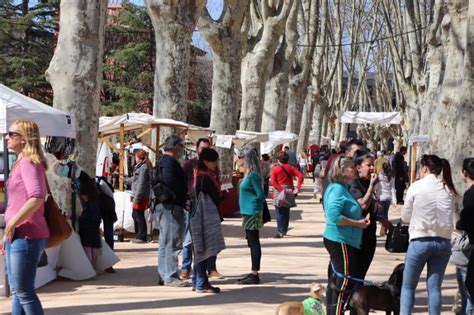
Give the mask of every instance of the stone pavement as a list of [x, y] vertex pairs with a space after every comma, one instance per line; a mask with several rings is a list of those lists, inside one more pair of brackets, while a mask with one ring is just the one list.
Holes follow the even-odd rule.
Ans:
[[[236, 285], [235, 280], [248, 273], [250, 268], [250, 255], [241, 225], [241, 219], [237, 216], [225, 219], [223, 226], [227, 247], [218, 257], [217, 264], [219, 272], [225, 275], [225, 279], [211, 281], [213, 285], [219, 286], [222, 290], [220, 294], [205, 294], [192, 292], [190, 288], [171, 288], [157, 285], [157, 243], [142, 244], [116, 243], [116, 251], [121, 260], [116, 266], [116, 274], [99, 274], [95, 279], [79, 282], [59, 279], [47, 285], [39, 290], [39, 295], [47, 314], [75, 314], [106, 313], [139, 314], [145, 313], [164, 314], [274, 314], [277, 305], [285, 301], [303, 301], [307, 295], [310, 283], [314, 281], [326, 284], [327, 276], [328, 256], [322, 242], [322, 234], [324, 230], [324, 218], [321, 205], [312, 198], [311, 180], [307, 179], [298, 201], [298, 207], [291, 210], [291, 216], [289, 236], [282, 239], [272, 238], [276, 233], [276, 225], [274, 212], [271, 208], [272, 220], [261, 230], [262, 256], [261, 284], [252, 286]], [[404, 260], [404, 254], [391, 254], [385, 251], [383, 246], [385, 238], [379, 238], [378, 246], [375, 257], [366, 279], [377, 281], [386, 281], [394, 267]], [[453, 266], [448, 266], [443, 286], [443, 314], [451, 314], [452, 301], [457, 287]], [[425, 271], [418, 287], [415, 313], [427, 314], [425, 277]], [[10, 312], [10, 300], [0, 296], [0, 312]], [[399, 210], [392, 209], [390, 215], [392, 219], [399, 217]]]

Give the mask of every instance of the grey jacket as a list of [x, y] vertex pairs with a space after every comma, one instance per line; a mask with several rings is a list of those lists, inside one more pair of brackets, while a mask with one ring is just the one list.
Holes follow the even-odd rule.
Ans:
[[150, 170], [145, 162], [141, 162], [137, 164], [133, 171], [132, 190], [132, 194], [134, 203], [139, 203], [145, 198], [150, 198], [151, 185], [150, 176]]
[[204, 193], [200, 193], [198, 197], [197, 203], [191, 215], [190, 224], [190, 228], [193, 244], [196, 264], [212, 256], [216, 256], [221, 251], [225, 248], [225, 242], [221, 227], [221, 222], [218, 210], [214, 202], [210, 196]]

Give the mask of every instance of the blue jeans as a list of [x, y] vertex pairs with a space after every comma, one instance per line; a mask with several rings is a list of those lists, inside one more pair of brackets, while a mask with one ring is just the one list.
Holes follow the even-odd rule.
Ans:
[[[185, 211], [185, 228], [182, 254], [183, 258], [182, 262], [181, 269], [182, 270], [190, 272], [192, 270], [191, 265], [192, 267], [192, 240], [190, 231], [189, 226], [189, 212]], [[216, 262], [217, 256], [212, 256], [207, 259], [208, 263], [207, 264], [207, 271], [209, 272], [216, 271]]]
[[465, 267], [456, 267], [456, 276], [459, 290], [461, 297], [461, 309], [458, 311], [462, 314], [469, 314], [469, 315], [474, 311], [473, 302], [472, 298], [469, 295], [466, 288], [466, 284], [467, 268]]
[[166, 283], [179, 279], [178, 270], [178, 256], [182, 248], [183, 242], [184, 220], [184, 209], [177, 205], [165, 204], [158, 204], [155, 208], [155, 212], [158, 222], [159, 232], [158, 265], [158, 273], [161, 279]]
[[428, 265], [427, 276], [428, 300], [428, 309], [430, 315], [435, 315], [440, 314], [442, 302], [441, 293], [441, 286], [446, 268], [451, 254], [451, 247], [450, 240], [438, 237], [427, 237], [411, 240], [410, 242], [406, 256], [400, 302], [400, 315], [406, 315], [411, 314], [414, 305], [415, 297], [415, 291], [421, 274], [426, 263]]
[[29, 240], [22, 238], [16, 238], [13, 242], [5, 241], [6, 255], [6, 269], [12, 294], [12, 315], [27, 314], [44, 314], [40, 300], [36, 294], [34, 286], [38, 262], [47, 243], [47, 240]]
[[290, 209], [288, 208], [279, 207], [275, 207], [276, 214], [277, 228], [278, 233], [281, 234], [286, 235], [288, 231], [289, 222], [290, 214]]
[[377, 215], [381, 218], [389, 220], [388, 219], [388, 212], [392, 201], [391, 199], [387, 199], [380, 202], [382, 206], [382, 212]]
[[196, 264], [194, 264], [194, 275], [192, 279], [192, 287], [198, 289], [204, 289], [210, 286], [209, 280], [208, 279], [207, 270], [208, 262], [209, 258], [207, 259], [202, 261]]
[[183, 247], [182, 256], [183, 256], [181, 269], [189, 272], [191, 271], [192, 261], [192, 240], [189, 225], [190, 213], [187, 211], [185, 211], [185, 225], [183, 239], [184, 237], [183, 243]]

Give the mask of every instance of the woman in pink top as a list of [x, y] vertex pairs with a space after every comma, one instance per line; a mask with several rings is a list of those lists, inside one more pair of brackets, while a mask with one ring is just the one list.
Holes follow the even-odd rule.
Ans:
[[44, 200], [47, 191], [46, 187], [45, 172], [47, 165], [40, 146], [40, 139], [38, 127], [34, 122], [23, 120], [16, 120], [10, 128], [6, 138], [9, 148], [17, 153], [18, 159], [12, 169], [7, 185], [8, 204], [5, 216], [6, 223], [5, 236], [0, 242], [0, 251], [6, 255], [6, 266], [9, 282], [12, 292], [12, 314], [43, 314], [43, 309], [34, 289], [37, 265], [49, 237], [49, 230], [44, 215]]

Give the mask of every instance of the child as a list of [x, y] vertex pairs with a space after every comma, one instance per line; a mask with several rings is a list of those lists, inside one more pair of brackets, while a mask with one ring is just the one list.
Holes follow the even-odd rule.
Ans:
[[[388, 220], [388, 212], [391, 204], [396, 204], [396, 199], [395, 180], [392, 175], [392, 171], [389, 163], [384, 163], [382, 166], [383, 171], [379, 175], [379, 183], [377, 186], [377, 195], [379, 198], [382, 208], [381, 212], [379, 213], [379, 217], [381, 220], [383, 222]], [[379, 236], [383, 236], [387, 233], [383, 224], [380, 230]]]
[[97, 203], [98, 193], [95, 180], [85, 173], [82, 170], [77, 181], [79, 182], [78, 193], [79, 198], [83, 210], [81, 215], [79, 218], [79, 233], [82, 245], [87, 256], [93, 267], [95, 268], [98, 252], [101, 247], [100, 227], [101, 219], [101, 214]]
[[458, 231], [460, 232], [454, 232], [454, 236], [452, 240], [452, 254], [450, 260], [456, 267], [456, 276], [458, 284], [458, 288], [461, 299], [461, 305], [458, 309], [454, 310], [456, 314], [463, 315], [471, 315], [474, 309], [473, 306], [473, 301], [468, 292], [465, 285], [466, 279], [468, 261], [471, 254], [472, 250], [467, 233]]

